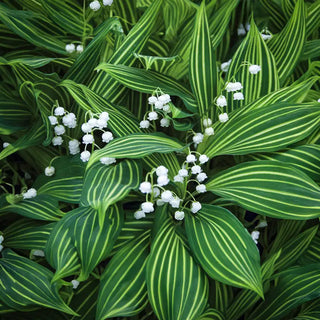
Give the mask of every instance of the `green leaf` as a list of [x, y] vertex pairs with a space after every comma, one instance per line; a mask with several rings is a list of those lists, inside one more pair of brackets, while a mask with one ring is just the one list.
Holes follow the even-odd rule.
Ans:
[[319, 261], [320, 257], [320, 231], [319, 229], [316, 235], [315, 235], [306, 251], [300, 257], [298, 261], [300, 265], [306, 265], [312, 263], [316, 263]]
[[51, 282], [53, 275], [51, 271], [40, 265], [26, 258], [20, 256], [8, 249], [3, 251], [0, 261], [0, 276], [1, 280], [0, 285], [0, 299], [7, 305], [15, 309], [20, 310], [27, 306], [41, 306], [58, 310], [72, 315], [76, 315], [63, 301], [58, 294], [58, 289], [57, 284]]
[[73, 219], [73, 224], [70, 229], [73, 229], [74, 243], [76, 249], [77, 249], [81, 263], [81, 272], [78, 278], [79, 281], [85, 281], [93, 270], [102, 260], [106, 258], [112, 249], [114, 243], [121, 229], [123, 221], [123, 214], [117, 206], [112, 206], [102, 213], [105, 215], [101, 218], [98, 212], [91, 208], [87, 210], [82, 210], [82, 212]]
[[98, 162], [88, 168], [85, 176], [83, 190], [81, 200], [81, 204], [85, 206], [91, 206], [100, 212], [103, 216], [108, 207], [113, 204], [126, 197], [131, 190], [136, 190], [139, 186], [141, 181], [142, 171], [140, 162], [135, 160], [124, 160], [118, 164], [107, 166]]
[[216, 94], [217, 78], [217, 70], [214, 52], [211, 42], [209, 27], [206, 12], [205, 2], [202, 3], [198, 10], [195, 21], [192, 44], [191, 46], [189, 68], [189, 80], [195, 97], [197, 102], [199, 113], [201, 117], [208, 115], [209, 109], [210, 111]]
[[306, 13], [305, 4], [303, 0], [297, 0], [294, 11], [289, 21], [280, 33], [272, 37], [268, 42], [268, 46], [273, 54], [275, 58], [277, 66], [279, 77], [280, 82], [282, 85], [289, 76], [290, 76], [299, 60], [300, 56], [302, 53], [305, 40], [306, 30]]
[[256, 213], [276, 218], [285, 219], [302, 220], [316, 218], [320, 217], [320, 189], [318, 185], [310, 179], [307, 175], [285, 163], [261, 160], [243, 163], [223, 171], [209, 181], [206, 186], [208, 190], [226, 199], [234, 202], [246, 209]]
[[[254, 101], [258, 98], [279, 89], [279, 82], [277, 69], [274, 57], [268, 48], [265, 42], [262, 38], [257, 28], [253, 19], [251, 19], [250, 26], [250, 30], [246, 37], [234, 55], [228, 71], [228, 81], [238, 81], [242, 83], [243, 89], [244, 100], [234, 100], [232, 92], [227, 94], [228, 105], [227, 108], [227, 112], [237, 109]], [[261, 66], [261, 71], [257, 74], [251, 74], [249, 71], [250, 64]]]
[[4, 230], [5, 238], [5, 242], [4, 240], [5, 247], [16, 249], [25, 249], [30, 250], [34, 249], [43, 250], [45, 246], [50, 234], [52, 230], [56, 223], [51, 223], [47, 224], [29, 219], [20, 219], [13, 223], [7, 228]]
[[57, 221], [61, 219], [62, 213], [59, 209], [58, 202], [52, 197], [50, 195], [38, 194], [35, 198], [31, 199], [27, 199], [11, 205], [5, 206], [0, 209], [0, 212], [12, 212], [32, 219], [50, 221]]
[[85, 168], [85, 164], [79, 159], [79, 156], [64, 156], [56, 159], [52, 162], [52, 166], [55, 167], [55, 175], [50, 177], [43, 175], [38, 176], [37, 180], [36, 180], [34, 185], [38, 192], [44, 194], [49, 195], [60, 201], [63, 201], [71, 203], [79, 203], [81, 195], [83, 184], [83, 180]]
[[35, 45], [53, 52], [60, 54], [66, 54], [65, 47], [65, 43], [51, 33], [47, 32], [49, 28], [53, 31], [57, 31], [57, 28], [47, 19], [43, 16], [30, 11], [16, 10], [12, 10], [8, 8], [5, 4], [0, 4], [0, 20], [10, 29], [15, 33], [29, 42]]
[[224, 320], [226, 319], [223, 314], [219, 311], [215, 309], [210, 308], [197, 319], [198, 320]]
[[263, 297], [263, 292], [260, 269], [260, 259], [259, 252], [255, 244], [250, 235], [237, 218], [229, 211], [221, 207], [203, 204], [201, 210], [194, 216], [191, 214], [186, 215], [186, 231], [189, 243], [193, 253], [206, 273], [212, 278], [233, 286], [253, 290]]
[[221, 127], [214, 136], [210, 137], [207, 142], [199, 146], [199, 153], [205, 153], [209, 157], [228, 154], [235, 155], [241, 155], [256, 152], [262, 152], [275, 151], [285, 147], [306, 137], [319, 125], [320, 119], [320, 107], [315, 104], [305, 104], [297, 105], [290, 103], [281, 103], [260, 108], [247, 113], [237, 115], [232, 118]]
[[251, 156], [254, 160], [271, 160], [285, 162], [298, 169], [306, 174], [311, 178], [316, 181], [320, 181], [320, 174], [319, 170], [320, 164], [320, 146], [315, 144], [306, 144], [281, 151], [277, 152], [263, 154], [259, 154]]
[[[196, 319], [205, 309], [208, 297], [208, 281], [205, 274], [202, 270], [195, 262], [188, 250], [185, 242], [176, 231], [176, 228], [171, 218], [164, 218], [152, 243], [151, 252], [147, 262], [147, 269], [146, 273], [149, 301], [156, 315], [159, 320], [173, 320]], [[157, 212], [157, 215], [167, 215], [166, 206]]]
[[118, 138], [113, 140], [109, 143], [103, 148], [94, 152], [90, 158], [88, 166], [90, 166], [97, 161], [102, 157], [121, 158], [126, 158], [135, 159], [144, 157], [153, 153], [169, 153], [175, 151], [182, 151], [186, 146], [162, 133], [156, 133], [150, 134], [138, 133], [136, 134], [132, 134], [128, 136]]
[[197, 110], [196, 107], [196, 102], [193, 97], [192, 93], [188, 90], [181, 84], [172, 78], [168, 76], [151, 70], [147, 70], [130, 67], [123, 65], [116, 65], [109, 63], [101, 63], [96, 69], [102, 70], [106, 72], [114, 79], [118, 81], [123, 85], [133, 90], [146, 93], [151, 94], [158, 88], [159, 88], [168, 94], [180, 97], [184, 102], [187, 108], [193, 112]]
[[143, 310], [147, 303], [147, 292], [145, 274], [150, 238], [150, 232], [146, 231], [138, 237], [127, 244], [120, 250], [115, 255], [108, 264], [101, 278], [96, 319], [101, 320], [108, 318], [134, 316]]
[[292, 268], [284, 272], [279, 274], [279, 281], [276, 287], [269, 291], [264, 300], [254, 311], [250, 313], [248, 320], [274, 320], [281, 319], [293, 309], [304, 303], [320, 296], [320, 275], [319, 273], [320, 263], [305, 266]]

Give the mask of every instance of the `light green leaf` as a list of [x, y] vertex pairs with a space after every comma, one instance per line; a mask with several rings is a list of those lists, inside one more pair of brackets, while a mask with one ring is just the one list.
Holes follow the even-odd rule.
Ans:
[[209, 109], [210, 111], [217, 91], [217, 69], [214, 52], [211, 42], [209, 27], [206, 12], [205, 1], [201, 5], [198, 9], [197, 15], [196, 15], [192, 42], [191, 46], [189, 66], [189, 79], [194, 95], [196, 98], [199, 113], [201, 117], [208, 115]]
[[290, 103], [280, 103], [260, 108], [244, 114], [238, 114], [225, 123], [215, 135], [209, 138], [207, 142], [200, 144], [198, 152], [207, 154], [210, 157], [229, 154], [234, 155], [262, 152], [275, 151], [301, 140], [311, 134], [319, 124], [320, 120], [320, 107], [316, 104], [305, 104], [297, 105]]
[[[156, 315], [159, 320], [173, 320], [196, 319], [205, 309], [208, 297], [208, 281], [202, 269], [197, 265], [187, 249], [187, 245], [182, 237], [177, 232], [176, 227], [170, 217], [163, 217], [160, 226], [153, 241], [150, 255], [147, 262], [147, 269], [146, 273], [149, 301]], [[167, 215], [166, 206], [156, 213], [156, 215]]]
[[197, 319], [198, 320], [225, 320], [225, 318], [223, 314], [219, 311], [215, 309], [210, 308]]
[[209, 181], [206, 186], [208, 190], [226, 199], [234, 202], [246, 209], [256, 213], [265, 215], [276, 218], [285, 219], [302, 220], [316, 218], [320, 217], [320, 189], [318, 185], [310, 179], [307, 175], [285, 163], [261, 160], [243, 163], [223, 171]]
[[19, 256], [9, 249], [7, 249], [2, 252], [2, 257], [0, 260], [0, 276], [1, 280], [0, 285], [0, 299], [7, 305], [15, 309], [20, 310], [27, 306], [41, 306], [58, 310], [73, 315], [77, 315], [63, 301], [58, 292], [58, 287], [56, 283], [52, 283], [53, 275], [51, 271], [40, 265], [24, 257]]
[[102, 276], [100, 286], [97, 309], [97, 313], [96, 320], [102, 320], [108, 318], [134, 316], [143, 310], [147, 303], [147, 292], [145, 276], [146, 264], [148, 255], [150, 238], [150, 232], [146, 231], [138, 237], [129, 242], [120, 250], [116, 253], [109, 263]]
[[252, 290], [263, 296], [263, 292], [260, 269], [260, 259], [259, 252], [255, 244], [250, 235], [237, 218], [229, 211], [223, 208], [215, 206], [203, 204], [201, 209], [194, 217], [191, 213], [186, 216], [186, 231], [189, 243], [193, 253], [202, 267], [209, 276], [226, 284]]

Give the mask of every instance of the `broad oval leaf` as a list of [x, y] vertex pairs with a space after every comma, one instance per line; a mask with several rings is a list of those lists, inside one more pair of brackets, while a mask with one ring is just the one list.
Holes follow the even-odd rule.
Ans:
[[40, 306], [55, 309], [72, 315], [76, 315], [63, 301], [58, 292], [58, 288], [56, 283], [52, 283], [53, 275], [51, 271], [40, 265], [24, 257], [18, 255], [9, 249], [5, 249], [0, 260], [0, 276], [1, 280], [0, 285], [0, 299], [7, 305], [17, 310], [22, 310], [27, 306]]
[[306, 104], [296, 105], [288, 103], [280, 103], [250, 111], [250, 113], [240, 114], [232, 118], [221, 127], [219, 131], [206, 142], [201, 144], [198, 151], [205, 154], [209, 157], [220, 155], [241, 155], [256, 152], [262, 152], [275, 151], [285, 147], [306, 137], [319, 125], [320, 119], [320, 107], [315, 104]]
[[306, 302], [314, 299], [320, 296], [320, 276], [319, 272], [320, 266], [318, 262], [317, 264], [295, 267], [279, 274], [279, 281], [276, 286], [270, 290], [266, 296], [264, 301], [258, 305], [258, 307], [250, 313], [248, 320], [276, 320], [281, 319], [293, 309]]
[[96, 320], [102, 320], [108, 318], [134, 316], [143, 310], [147, 303], [147, 292], [145, 274], [146, 264], [149, 251], [150, 231], [146, 231], [137, 238], [132, 240], [116, 253], [107, 266], [101, 278], [97, 309], [97, 315]]
[[231, 168], [223, 171], [209, 181], [206, 186], [208, 190], [226, 199], [233, 201], [246, 209], [256, 213], [282, 219], [304, 220], [320, 217], [320, 187], [305, 174], [285, 163], [279, 162], [261, 160], [242, 163]]
[[164, 134], [160, 133], [147, 134], [141, 133], [137, 133], [115, 139], [111, 141], [108, 145], [101, 149], [94, 152], [90, 158], [88, 166], [91, 166], [94, 162], [98, 161], [101, 157], [122, 158], [127, 158], [136, 159], [144, 157], [153, 153], [169, 153], [175, 151], [182, 151], [186, 146], [174, 139]]
[[198, 10], [195, 20], [192, 43], [190, 53], [189, 76], [189, 80], [194, 94], [196, 98], [197, 103], [200, 116], [208, 116], [208, 113], [211, 108], [214, 99], [216, 95], [217, 77], [217, 70], [214, 52], [210, 36], [210, 32], [206, 12], [205, 2], [202, 2]]
[[186, 215], [186, 231], [191, 249], [200, 264], [209, 276], [226, 284], [252, 290], [263, 296], [263, 292], [260, 268], [260, 258], [258, 250], [250, 235], [237, 218], [229, 211], [221, 207], [203, 204], [201, 210], [194, 216], [191, 214]]
[[[250, 30], [246, 37], [234, 55], [228, 72], [228, 81], [240, 81], [243, 86], [243, 90], [244, 100], [234, 100], [232, 92], [227, 94], [228, 103], [227, 110], [228, 112], [237, 109], [254, 101], [258, 98], [276, 90], [279, 89], [279, 82], [275, 59], [260, 34], [253, 19], [251, 19], [250, 26]], [[257, 74], [251, 74], [249, 71], [250, 64], [261, 66], [261, 71]]]
[[[149, 300], [154, 311], [159, 320], [174, 320], [195, 319], [200, 316], [206, 306], [208, 295], [208, 281], [202, 269], [196, 263], [190, 254], [184, 241], [175, 230], [175, 226], [171, 218], [167, 218], [162, 221], [161, 226], [156, 235], [151, 248], [151, 252], [147, 262], [147, 284]], [[166, 205], [159, 214], [166, 214]]]

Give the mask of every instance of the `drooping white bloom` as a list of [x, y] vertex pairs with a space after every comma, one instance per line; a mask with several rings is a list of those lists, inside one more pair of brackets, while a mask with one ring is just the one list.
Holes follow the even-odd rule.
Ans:
[[185, 215], [183, 211], [176, 211], [175, 214], [175, 216], [174, 216], [176, 220], [180, 220], [179, 221], [184, 219]]
[[63, 124], [68, 127], [71, 128], [75, 128], [77, 124], [76, 121], [76, 117], [74, 113], [69, 113], [65, 115], [62, 119]]
[[140, 122], [140, 128], [149, 128], [150, 124], [150, 122], [148, 120], [144, 120]]
[[201, 156], [200, 154], [199, 160], [200, 164], [203, 164], [209, 161], [209, 159], [207, 155], [203, 154]]
[[81, 126], [81, 128], [82, 132], [87, 133], [91, 132], [92, 128], [88, 123], [83, 123]]
[[201, 210], [202, 206], [200, 202], [192, 202], [191, 208], [191, 212], [194, 213], [199, 212], [197, 211]]
[[272, 35], [270, 34], [265, 34], [261, 33], [262, 39], [264, 40], [268, 40], [272, 38]]
[[258, 228], [264, 228], [268, 226], [268, 225], [267, 221], [263, 221], [259, 222], [259, 224], [255, 227]]
[[161, 101], [157, 100], [158, 101], [155, 101], [154, 105], [156, 109], [162, 109], [163, 107], [163, 103]]
[[178, 172], [178, 175], [182, 177], [187, 177], [188, 175], [188, 170], [183, 168], [184, 169], [180, 169]]
[[55, 173], [55, 168], [53, 166], [49, 166], [45, 168], [45, 172], [44, 170], [46, 176], [53, 176]]
[[51, 125], [55, 125], [59, 122], [58, 121], [56, 117], [57, 116], [48, 116], [49, 120]]
[[84, 144], [92, 144], [94, 142], [94, 138], [93, 135], [89, 134], [85, 134], [82, 138], [83, 145]]
[[214, 129], [211, 127], [207, 128], [205, 130], [205, 135], [209, 136], [214, 135]]
[[221, 71], [223, 72], [227, 72], [231, 63], [231, 58], [230, 60], [221, 64]]
[[250, 65], [249, 68], [249, 72], [252, 74], [256, 74], [261, 71], [261, 66], [257, 65]]
[[246, 22], [245, 27], [245, 28], [248, 32], [250, 29], [250, 23], [248, 22]]
[[196, 187], [196, 191], [200, 193], [205, 193], [206, 191], [206, 186], [204, 184], [200, 184]]
[[246, 35], [246, 30], [243, 25], [244, 24], [240, 24], [238, 28], [237, 27], [237, 32], [238, 36]]
[[320, 103], [320, 99], [319, 99], [316, 101]]
[[167, 175], [168, 173], [168, 169], [164, 166], [162, 165], [156, 168], [156, 175], [158, 176]]
[[111, 6], [113, 2], [113, 0], [103, 0], [103, 5], [106, 6]]
[[89, 161], [89, 159], [91, 155], [92, 154], [88, 151], [86, 150], [82, 152], [81, 151], [80, 158], [83, 162], [85, 162]]
[[69, 53], [73, 53], [75, 50], [75, 45], [73, 44], [68, 44], [65, 46], [65, 50]]
[[5, 148], [9, 146], [11, 144], [7, 142], [3, 142], [3, 148]]
[[113, 141], [113, 135], [112, 133], [108, 131], [109, 132], [104, 132], [102, 135], [102, 141], [106, 143], [109, 143], [112, 139]]
[[170, 120], [166, 118], [162, 118], [160, 121], [160, 126], [163, 127], [169, 127], [170, 125]]
[[160, 189], [156, 187], [155, 186], [152, 190], [152, 193], [154, 197], [158, 197], [160, 194]]
[[164, 94], [160, 96], [159, 95], [158, 100], [164, 104], [168, 104], [171, 100], [171, 99], [170, 95], [166, 94]]
[[191, 167], [191, 170], [192, 174], [199, 174], [202, 170], [200, 166], [199, 165], [195, 165]]
[[76, 50], [78, 53], [82, 53], [84, 49], [83, 46], [84, 45], [77, 45]]
[[242, 92], [237, 92], [233, 94], [233, 99], [236, 100], [244, 100], [244, 96]]
[[54, 127], [55, 134], [59, 136], [60, 135], [64, 134], [65, 132], [65, 127], [62, 125], [58, 125]]
[[209, 118], [205, 118], [207, 119], [203, 119], [203, 124], [205, 128], [210, 127], [212, 124], [212, 120]]
[[102, 112], [101, 114], [100, 112], [99, 119], [102, 119], [107, 121], [111, 118], [109, 118], [109, 113], [107, 112]]
[[171, 108], [170, 105], [166, 104], [167, 105], [164, 105], [162, 109], [163, 109], [164, 112], [170, 113], [171, 112]]
[[154, 207], [152, 202], [145, 202], [141, 204], [141, 208], [144, 213], [149, 213], [154, 211]]
[[80, 142], [78, 140], [74, 139], [72, 140], [70, 140], [68, 144], [69, 148], [69, 150], [70, 154], [74, 155], [80, 152], [80, 150], [79, 146]]
[[157, 120], [158, 118], [158, 113], [154, 111], [150, 112], [149, 112], [148, 116], [148, 120], [153, 121], [153, 120]]
[[153, 104], [155, 104], [158, 100], [156, 96], [152, 96], [148, 98], [148, 103], [152, 105]]
[[174, 182], [183, 183], [184, 182], [184, 178], [182, 176], [178, 175], [174, 176]]
[[57, 136], [59, 137], [55, 137], [52, 139], [52, 143], [54, 146], [61, 145], [63, 142], [63, 140], [61, 136]]
[[228, 82], [226, 86], [226, 88], [227, 92], [231, 92], [241, 90], [243, 87], [241, 83], [239, 82]]
[[3, 235], [0, 235], [0, 244], [3, 244], [1, 243], [5, 240], [4, 239]]
[[173, 195], [171, 191], [167, 190], [165, 192], [164, 190], [161, 194], [161, 200], [165, 202], [169, 202], [173, 199]]
[[257, 239], [258, 241], [260, 233], [259, 231], [253, 231], [251, 234], [251, 236], [254, 242], [257, 244], [258, 243]]
[[157, 203], [157, 206], [162, 206], [166, 203], [162, 200], [160, 199], [158, 199], [156, 203]]
[[4, 246], [0, 244], [0, 253], [2, 251], [4, 247], [2, 247]]
[[144, 193], [148, 194], [152, 192], [152, 186], [150, 182], [145, 182], [147, 181], [143, 182], [140, 185], [139, 190], [143, 193]]
[[219, 107], [222, 107], [227, 106], [227, 101], [225, 96], [221, 95], [217, 98], [216, 103]]
[[92, 127], [90, 128], [93, 128], [97, 126], [97, 119], [96, 118], [92, 118], [90, 119], [89, 119], [87, 123]]
[[80, 282], [76, 280], [72, 280], [71, 283], [73, 287], [73, 289], [77, 289], [80, 283]]
[[174, 208], [179, 208], [181, 200], [181, 199], [177, 197], [173, 197], [175, 198], [172, 198], [169, 202], [170, 205]]
[[157, 178], [157, 183], [159, 186], [163, 186], [167, 185], [170, 181], [167, 175], [162, 175]]
[[140, 219], [147, 217], [146, 216], [145, 212], [144, 212], [141, 210], [137, 211], [134, 213], [134, 215], [135, 219], [139, 220]]
[[103, 119], [99, 119], [101, 118], [97, 119], [97, 126], [100, 130], [107, 127], [107, 120]]
[[197, 179], [199, 182], [203, 182], [206, 178], [207, 180], [207, 174], [203, 172], [202, 172], [197, 175]]
[[42, 250], [33, 250], [32, 255], [35, 256], [44, 257], [45, 255], [44, 251]]
[[196, 133], [193, 137], [193, 142], [197, 144], [201, 143], [202, 142], [204, 137], [202, 133]]
[[197, 161], [197, 158], [194, 156], [196, 155], [190, 154], [186, 157], [186, 162], [188, 163], [192, 163]]
[[219, 121], [222, 123], [226, 122], [230, 119], [229, 118], [227, 113], [222, 113], [224, 114], [220, 114], [219, 117]]
[[115, 163], [116, 163], [116, 159], [115, 158], [107, 157], [101, 157], [100, 160], [101, 163], [105, 165], [109, 165]]
[[89, 5], [90, 9], [93, 9], [91, 10], [96, 11], [100, 9], [101, 7], [100, 3], [98, 2], [100, 1], [92, 1]]
[[63, 116], [65, 113], [65, 111], [63, 107], [58, 106], [58, 108], [57, 106], [54, 110], [54, 115], [57, 116]]
[[37, 196], [37, 193], [36, 189], [32, 188], [28, 189], [25, 193], [21, 194], [23, 195], [23, 199], [29, 199], [33, 198]]

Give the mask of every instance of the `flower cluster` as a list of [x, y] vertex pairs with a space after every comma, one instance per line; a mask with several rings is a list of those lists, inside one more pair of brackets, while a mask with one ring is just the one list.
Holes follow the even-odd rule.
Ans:
[[[168, 176], [169, 170], [163, 166], [159, 166], [146, 175], [146, 180], [140, 184], [140, 191], [146, 195], [146, 201], [141, 204], [140, 210], [136, 211], [134, 215], [137, 220], [145, 217], [146, 213], [150, 213], [154, 211], [154, 204], [161, 206], [167, 203], [173, 208], [177, 209], [174, 214], [174, 218], [177, 220], [183, 220], [185, 215], [185, 210], [188, 204], [192, 202], [189, 208], [192, 213], [198, 212], [201, 208], [201, 203], [195, 200], [193, 194], [189, 191], [187, 189], [189, 182], [194, 182], [197, 184], [196, 189], [196, 193], [204, 193], [207, 191], [205, 185], [201, 183], [206, 180], [207, 176], [205, 172], [203, 172], [202, 165], [209, 161], [209, 158], [205, 155], [200, 155], [197, 159], [196, 152], [191, 152], [186, 158], [186, 159], [182, 165], [182, 167], [174, 177], [173, 182], [184, 184], [184, 196], [182, 200], [176, 193], [169, 189], [168, 187], [164, 188], [164, 186], [169, 186], [170, 181]], [[155, 173], [157, 177], [157, 183], [153, 184], [153, 176]], [[148, 181], [148, 177], [150, 177], [151, 182]], [[191, 176], [195, 176], [194, 180]]]
[[80, 53], [82, 53], [84, 49], [83, 46], [84, 45], [78, 45], [76, 46], [75, 44], [71, 43], [69, 45], [68, 43], [65, 47], [66, 52], [71, 53], [75, 52]]
[[256, 244], [258, 244], [258, 240], [260, 235], [260, 232], [258, 231], [252, 231], [251, 234], [251, 236], [253, 240]]
[[171, 113], [171, 109], [170, 102], [171, 104], [171, 99], [170, 95], [166, 94], [164, 94], [161, 92], [156, 91], [154, 95], [148, 98], [148, 103], [152, 106], [152, 110], [145, 115], [143, 120], [140, 123], [140, 128], [145, 128], [143, 129], [149, 128], [150, 124], [150, 121], [154, 121], [158, 120], [160, 115], [163, 116], [160, 120], [160, 126], [163, 127], [169, 127], [170, 123], [170, 119], [166, 118], [167, 114]]
[[33, 198], [37, 196], [37, 192], [36, 189], [32, 188], [31, 188], [26, 191], [27, 192], [22, 193], [23, 199], [29, 199]]
[[2, 242], [3, 244], [4, 239], [3, 235], [0, 235], [0, 253], [2, 251], [3, 247]]
[[[94, 11], [98, 11], [101, 7], [101, 5], [99, 1], [95, 0], [96, 1], [92, 1], [89, 5], [90, 9]], [[102, 1], [104, 6], [111, 6], [113, 2], [113, 0], [104, 0]]]

